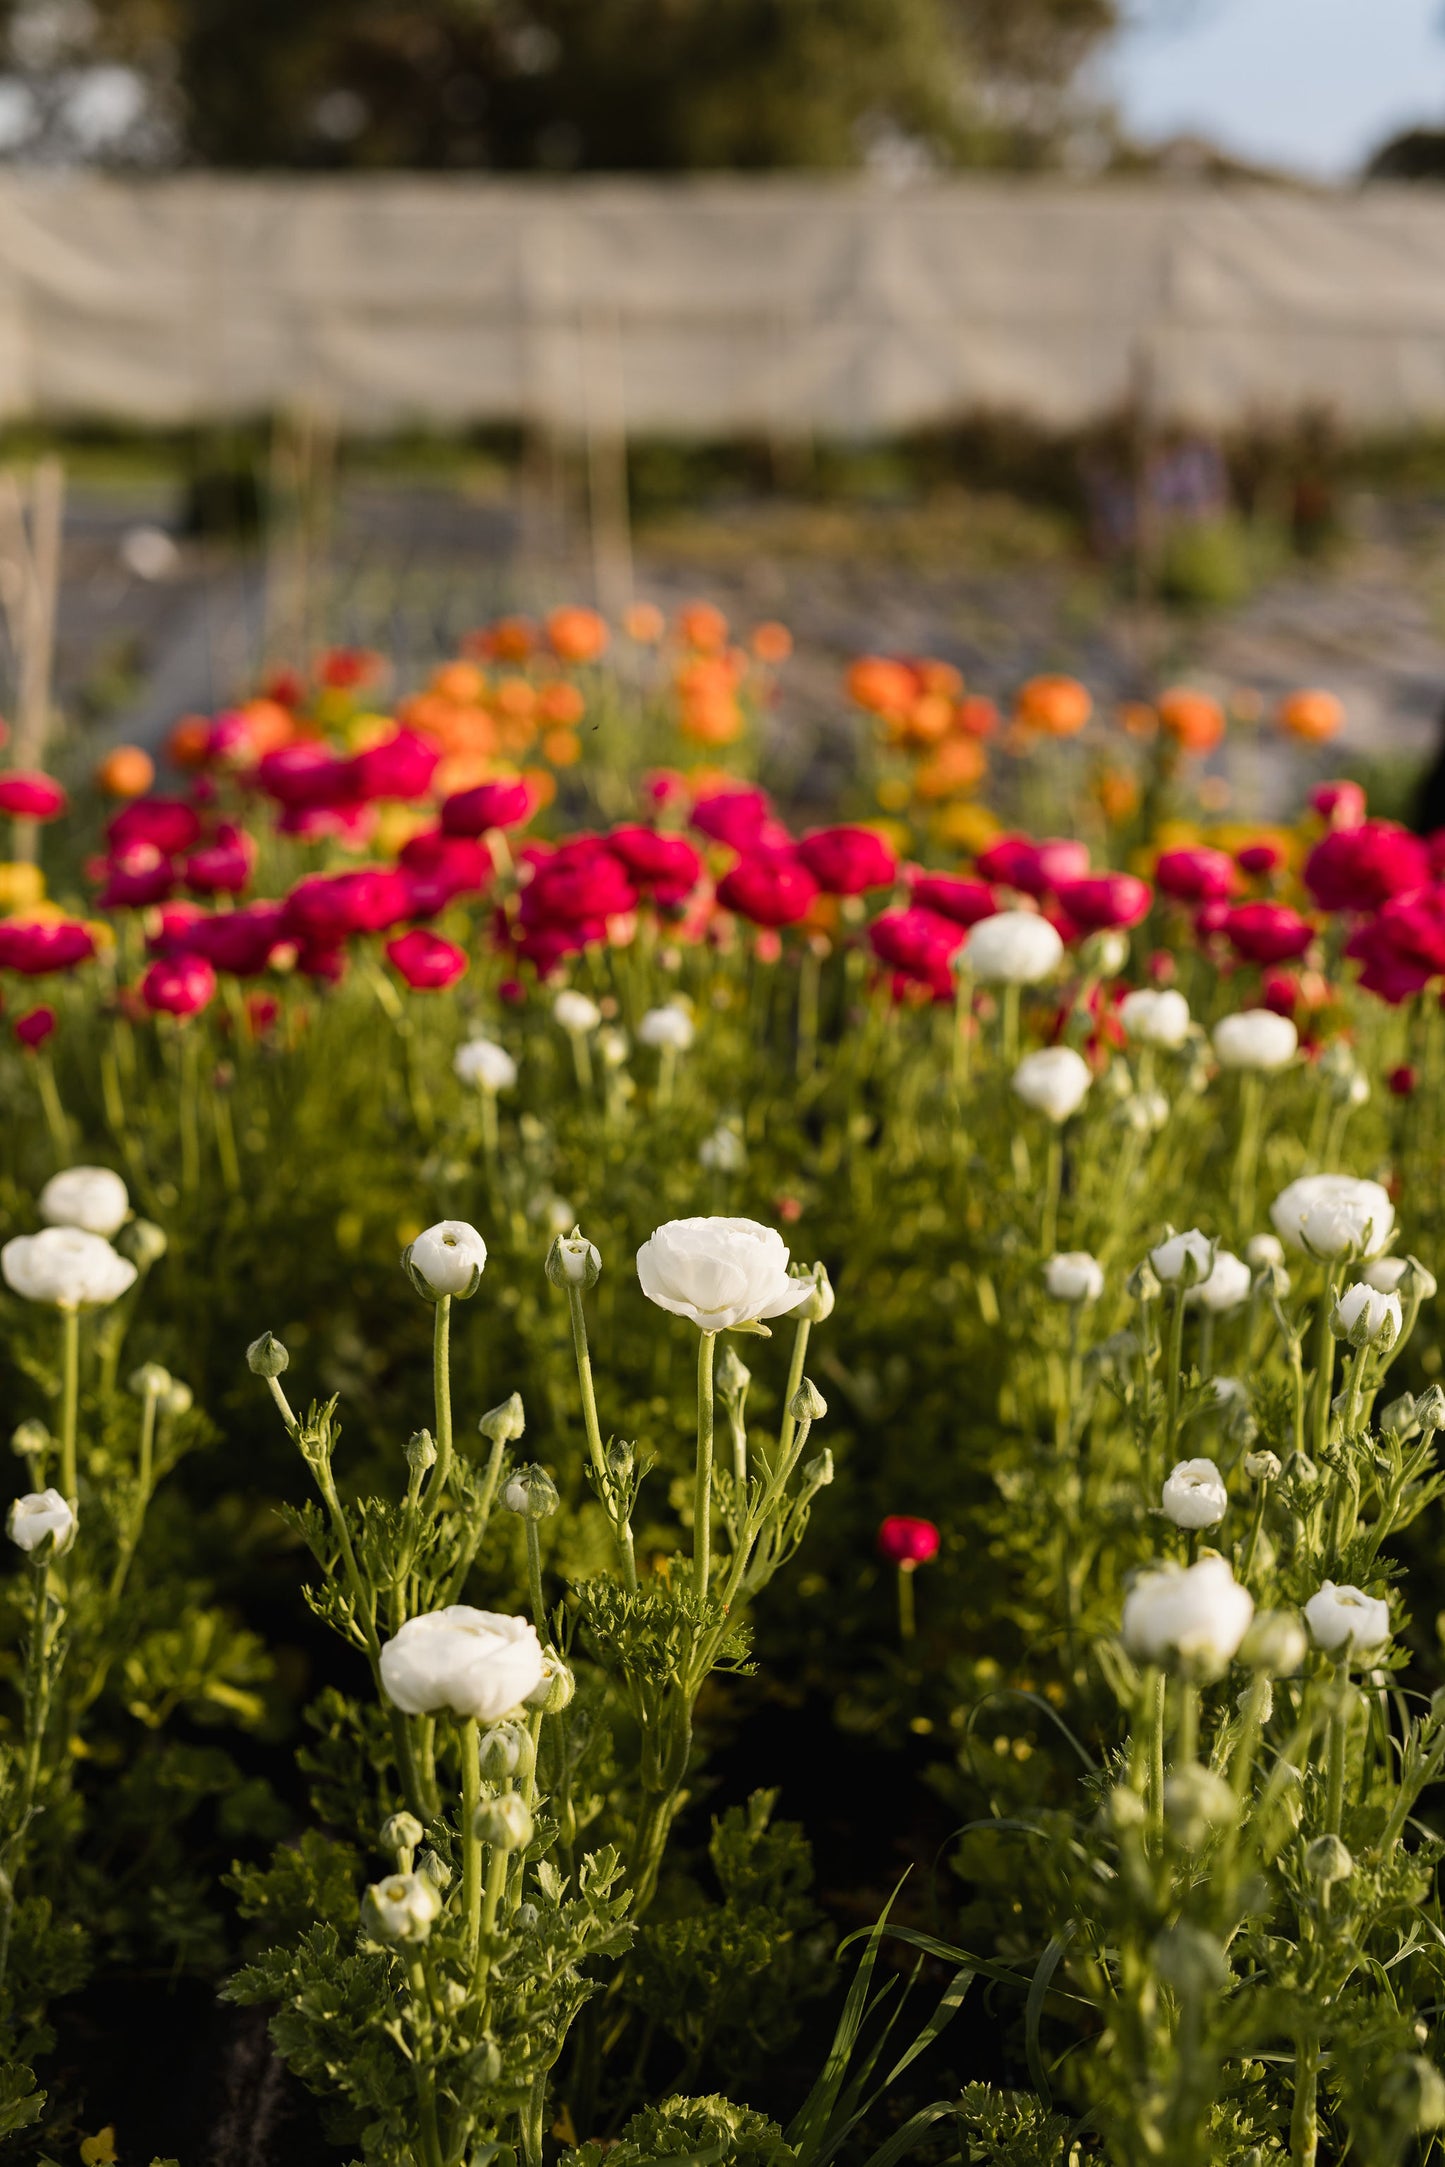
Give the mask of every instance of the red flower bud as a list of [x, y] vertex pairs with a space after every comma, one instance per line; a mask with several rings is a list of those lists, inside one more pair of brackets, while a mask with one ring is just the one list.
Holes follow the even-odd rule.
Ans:
[[880, 1555], [885, 1561], [909, 1570], [934, 1558], [940, 1548], [940, 1534], [935, 1524], [925, 1519], [901, 1515], [892, 1515], [885, 1518], [878, 1529], [877, 1546]]

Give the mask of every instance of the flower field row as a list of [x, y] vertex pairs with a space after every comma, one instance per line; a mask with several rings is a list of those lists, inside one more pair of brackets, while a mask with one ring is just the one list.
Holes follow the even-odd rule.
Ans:
[[[1292, 826], [1231, 807], [1263, 716], [1182, 688], [1109, 718], [1070, 679], [1035, 679], [1005, 718], [942, 664], [866, 657], [842, 687], [860, 738], [852, 798], [829, 821], [790, 818], [765, 785], [785, 631], [763, 625], [742, 644], [700, 604], [672, 625], [640, 612], [617, 637], [586, 610], [490, 626], [421, 689], [387, 704], [380, 657], [336, 654], [226, 713], [177, 726], [165, 783], [136, 747], [109, 754], [92, 785], [0, 774], [18, 849], [1, 871], [3, 1336], [15, 1418], [0, 1827], [1, 2131], [27, 2147], [181, 2145], [171, 2123], [114, 2108], [73, 2013], [121, 1981], [181, 1975], [268, 2012], [277, 2054], [321, 2104], [314, 2155], [387, 2167], [689, 2158], [805, 2167], [921, 2156], [1010, 2166], [1427, 2159], [1445, 2122], [1434, 1783], [1445, 1761], [1438, 1636], [1441, 1198], [1445, 844], [1372, 817], [1356, 784], [1307, 774]], [[1309, 761], [1340, 721], [1327, 694], [1300, 693], [1277, 718]]]

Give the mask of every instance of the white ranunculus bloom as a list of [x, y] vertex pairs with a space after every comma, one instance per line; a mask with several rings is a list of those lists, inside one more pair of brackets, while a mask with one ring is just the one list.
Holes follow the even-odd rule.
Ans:
[[1328, 1579], [1304, 1606], [1304, 1615], [1317, 1645], [1328, 1652], [1337, 1653], [1347, 1648], [1359, 1654], [1378, 1649], [1389, 1639], [1391, 1630], [1388, 1600], [1370, 1597], [1354, 1586], [1337, 1585]]
[[462, 1082], [487, 1091], [496, 1092], [511, 1089], [517, 1081], [518, 1071], [516, 1060], [502, 1046], [482, 1035], [466, 1042], [456, 1050], [453, 1062], [454, 1072]]
[[1054, 974], [1063, 958], [1064, 944], [1056, 929], [1037, 913], [1016, 910], [1001, 912], [976, 923], [969, 932], [955, 966], [981, 983], [1023, 985], [1035, 984]]
[[1409, 1258], [1396, 1256], [1381, 1256], [1364, 1266], [1361, 1277], [1365, 1284], [1382, 1293], [1388, 1294], [1397, 1292], [1409, 1267]]
[[7, 1522], [7, 1531], [11, 1539], [25, 1552], [33, 1551], [47, 1535], [55, 1536], [54, 1549], [56, 1556], [71, 1548], [77, 1525], [76, 1513], [64, 1497], [53, 1487], [17, 1498], [11, 1505]]
[[1295, 1057], [1298, 1047], [1298, 1032], [1292, 1020], [1267, 1009], [1245, 1010], [1223, 1018], [1215, 1025], [1212, 1036], [1215, 1053], [1223, 1068], [1270, 1073], [1282, 1068]]
[[424, 1873], [395, 1874], [368, 1888], [362, 1921], [384, 1939], [394, 1943], [413, 1944], [426, 1941], [432, 1925], [441, 1914], [442, 1900], [435, 1883]]
[[1187, 1277], [1197, 1283], [1205, 1279], [1210, 1272], [1213, 1245], [1207, 1236], [1197, 1228], [1171, 1235], [1149, 1252], [1149, 1261], [1158, 1279], [1165, 1284], [1173, 1284]]
[[1162, 1504], [1164, 1513], [1175, 1525], [1188, 1530], [1196, 1530], [1217, 1525], [1223, 1518], [1228, 1506], [1228, 1494], [1217, 1465], [1209, 1458], [1194, 1458], [1177, 1463], [1163, 1485]]
[[1053, 1255], [1044, 1263], [1045, 1290], [1055, 1299], [1070, 1303], [1082, 1303], [1096, 1301], [1102, 1293], [1105, 1281], [1104, 1271], [1097, 1259], [1087, 1252], [1064, 1252]]
[[1357, 1282], [1339, 1295], [1331, 1322], [1338, 1337], [1347, 1339], [1354, 1348], [1369, 1346], [1388, 1351], [1399, 1337], [1403, 1324], [1402, 1304], [1398, 1292], [1385, 1293], [1364, 1282]]
[[1138, 1044], [1165, 1049], [1176, 1049], [1183, 1045], [1189, 1034], [1191, 1021], [1188, 1001], [1182, 993], [1174, 989], [1157, 990], [1145, 988], [1132, 991], [1125, 996], [1118, 1010], [1119, 1019], [1128, 1038]]
[[464, 1222], [444, 1221], [429, 1228], [413, 1242], [403, 1256], [403, 1264], [419, 1290], [438, 1300], [447, 1296], [464, 1297], [473, 1293], [488, 1259], [485, 1241], [475, 1228]]
[[491, 1724], [520, 1705], [544, 1675], [543, 1651], [532, 1623], [519, 1617], [492, 1613], [464, 1605], [453, 1605], [408, 1619], [380, 1651], [381, 1680], [389, 1698], [408, 1714], [452, 1713]]
[[637, 1273], [645, 1296], [667, 1311], [688, 1318], [702, 1330], [715, 1332], [785, 1314], [812, 1297], [814, 1290], [812, 1279], [799, 1280], [788, 1275], [789, 1252], [779, 1233], [745, 1217], [692, 1217], [669, 1222], [655, 1231], [637, 1252]]
[[1387, 1191], [1377, 1182], [1336, 1174], [1303, 1175], [1286, 1187], [1269, 1208], [1274, 1227], [1287, 1244], [1321, 1257], [1336, 1258], [1351, 1252], [1369, 1259], [1382, 1253], [1393, 1231], [1394, 1210]]
[[1234, 1657], [1252, 1620], [1255, 1605], [1247, 1589], [1236, 1582], [1227, 1559], [1211, 1555], [1186, 1568], [1172, 1565], [1149, 1569], [1136, 1578], [1124, 1602], [1121, 1633], [1128, 1652], [1140, 1661], [1159, 1665], [1174, 1658], [1197, 1670], [1220, 1673]]
[[1252, 1284], [1252, 1275], [1249, 1266], [1240, 1258], [1228, 1251], [1218, 1250], [1207, 1278], [1187, 1290], [1186, 1299], [1192, 1303], [1198, 1303], [1216, 1314], [1225, 1313], [1236, 1308], [1248, 1299]]
[[703, 1139], [698, 1148], [699, 1163], [707, 1171], [731, 1174], [742, 1170], [747, 1160], [746, 1146], [740, 1134], [733, 1128], [724, 1123], [719, 1125], [709, 1136]]
[[626, 1063], [630, 1050], [630, 1045], [626, 1032], [614, 1026], [599, 1032], [596, 1043], [598, 1052], [605, 1068], [619, 1069]]
[[1072, 1047], [1056, 1046], [1028, 1054], [1019, 1063], [1012, 1076], [1012, 1088], [1017, 1096], [1056, 1124], [1062, 1124], [1078, 1111], [1090, 1087], [1091, 1073], [1085, 1060]]
[[553, 1017], [560, 1027], [569, 1033], [584, 1034], [596, 1030], [602, 1019], [600, 1009], [591, 998], [573, 989], [565, 989], [557, 994], [553, 1004]]
[[129, 1215], [130, 1203], [125, 1183], [116, 1173], [106, 1168], [78, 1166], [54, 1175], [43, 1187], [37, 1202], [40, 1216], [49, 1225], [78, 1228], [108, 1238], [116, 1234]]
[[0, 1249], [0, 1269], [8, 1286], [27, 1299], [68, 1310], [109, 1305], [126, 1292], [138, 1277], [135, 1265], [119, 1255], [103, 1237], [79, 1228], [52, 1225], [36, 1235], [14, 1237]]
[[1254, 1269], [1266, 1267], [1278, 1268], [1283, 1266], [1285, 1254], [1283, 1245], [1277, 1236], [1269, 1233], [1260, 1233], [1250, 1238], [1246, 1248], [1246, 1259]]
[[655, 1049], [667, 1048], [677, 1052], [685, 1052], [694, 1044], [695, 1027], [690, 1014], [678, 1003], [668, 1003], [648, 1011], [641, 1019], [637, 1027], [637, 1035], [641, 1043]]

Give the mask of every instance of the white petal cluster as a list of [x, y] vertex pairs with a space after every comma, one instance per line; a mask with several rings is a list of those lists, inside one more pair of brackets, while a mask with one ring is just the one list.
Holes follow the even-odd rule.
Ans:
[[380, 1651], [381, 1680], [389, 1698], [408, 1714], [450, 1713], [492, 1724], [522, 1703], [544, 1677], [543, 1651], [532, 1623], [522, 1618], [483, 1611], [466, 1605], [453, 1605], [408, 1619]]
[[517, 1063], [505, 1048], [483, 1035], [467, 1041], [457, 1049], [453, 1061], [454, 1072], [461, 1081], [482, 1090], [496, 1092], [511, 1089], [516, 1083], [518, 1075]]
[[1054, 1299], [1069, 1303], [1095, 1302], [1103, 1292], [1105, 1277], [1102, 1265], [1088, 1252], [1062, 1252], [1049, 1257], [1044, 1266], [1044, 1280], [1046, 1291]]
[[31, 1552], [48, 1536], [54, 1536], [54, 1554], [61, 1555], [73, 1544], [77, 1526], [76, 1513], [68, 1501], [53, 1487], [20, 1497], [12, 1503], [7, 1520], [7, 1531], [11, 1540], [24, 1552]]
[[1207, 1277], [1186, 1291], [1186, 1301], [1201, 1305], [1213, 1313], [1221, 1314], [1237, 1308], [1249, 1297], [1253, 1277], [1248, 1264], [1231, 1252], [1220, 1250], [1215, 1253], [1214, 1264]]
[[1356, 1587], [1326, 1581], [1304, 1606], [1304, 1614], [1315, 1643], [1326, 1651], [1364, 1653], [1381, 1648], [1391, 1634], [1388, 1600], [1370, 1597]]
[[1162, 1507], [1165, 1514], [1175, 1525], [1188, 1530], [1196, 1530], [1217, 1525], [1223, 1518], [1228, 1507], [1228, 1494], [1217, 1465], [1208, 1458], [1195, 1458], [1177, 1463], [1163, 1485]]
[[1237, 1070], [1267, 1073], [1282, 1069], [1294, 1058], [1298, 1048], [1298, 1032], [1292, 1020], [1267, 1009], [1252, 1009], [1222, 1018], [1216, 1025], [1212, 1034], [1215, 1053], [1222, 1067]]
[[692, 1017], [679, 1002], [671, 1002], [649, 1010], [641, 1019], [637, 1027], [637, 1037], [642, 1044], [655, 1049], [669, 1049], [675, 1052], [687, 1052], [693, 1044], [696, 1033]]
[[591, 998], [573, 989], [565, 989], [557, 994], [553, 1004], [553, 1018], [562, 1029], [570, 1034], [587, 1034], [597, 1029], [602, 1019], [600, 1008]]
[[957, 966], [980, 983], [1026, 985], [1037, 983], [1054, 974], [1062, 960], [1065, 946], [1056, 929], [1044, 918], [1030, 911], [1005, 911], [980, 921], [971, 929], [961, 951]]
[[1331, 1322], [1337, 1336], [1348, 1341], [1355, 1348], [1374, 1347], [1387, 1352], [1398, 1339], [1403, 1326], [1402, 1304], [1398, 1292], [1385, 1293], [1365, 1282], [1357, 1282], [1339, 1295]]
[[813, 1296], [813, 1281], [789, 1276], [789, 1252], [779, 1233], [745, 1217], [695, 1217], [672, 1221], [657, 1229], [637, 1252], [637, 1272], [644, 1294], [662, 1309], [687, 1318], [705, 1331], [715, 1332], [788, 1313]]
[[425, 1873], [395, 1874], [368, 1888], [363, 1921], [380, 1939], [400, 1944], [425, 1943], [442, 1908], [440, 1893], [435, 1884]]
[[466, 1222], [444, 1221], [429, 1228], [411, 1244], [402, 1259], [411, 1277], [434, 1299], [465, 1296], [473, 1292], [487, 1261], [486, 1243], [480, 1233]]
[[1182, 1046], [1189, 1035], [1191, 1020], [1188, 1000], [1176, 989], [1145, 989], [1133, 990], [1125, 996], [1118, 1009], [1119, 1020], [1128, 1038], [1138, 1044], [1168, 1050]]
[[103, 1237], [76, 1227], [51, 1225], [36, 1235], [14, 1237], [0, 1249], [0, 1272], [12, 1290], [29, 1300], [67, 1310], [110, 1305], [126, 1292], [137, 1279], [136, 1265], [119, 1255]]
[[1270, 1219], [1281, 1238], [1292, 1247], [1323, 1258], [1335, 1258], [1350, 1254], [1371, 1259], [1384, 1251], [1394, 1227], [1394, 1209], [1386, 1189], [1377, 1182], [1342, 1175], [1324, 1174], [1301, 1177], [1287, 1186], [1270, 1207]]
[[1209, 1237], [1196, 1228], [1177, 1234], [1172, 1234], [1149, 1252], [1149, 1261], [1158, 1279], [1166, 1285], [1184, 1280], [1197, 1283], [1206, 1279], [1211, 1269], [1213, 1245]]
[[1020, 1099], [1058, 1125], [1066, 1121], [1081, 1107], [1090, 1087], [1091, 1074], [1086, 1062], [1073, 1048], [1059, 1046], [1027, 1054], [1016, 1068], [1012, 1080], [1012, 1088]]
[[1151, 1569], [1137, 1577], [1124, 1602], [1121, 1633], [1126, 1648], [1137, 1660], [1158, 1665], [1174, 1660], [1201, 1671], [1222, 1672], [1237, 1652], [1251, 1622], [1255, 1608], [1248, 1590], [1236, 1582], [1227, 1559], [1212, 1554], [1185, 1568], [1172, 1565]]
[[74, 1227], [109, 1239], [118, 1231], [129, 1215], [130, 1205], [127, 1189], [121, 1177], [109, 1169], [80, 1165], [56, 1174], [43, 1186], [38, 1199], [39, 1214], [47, 1225]]

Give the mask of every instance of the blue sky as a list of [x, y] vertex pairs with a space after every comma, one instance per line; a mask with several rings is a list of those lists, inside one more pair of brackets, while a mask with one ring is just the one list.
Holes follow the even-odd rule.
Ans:
[[1203, 132], [1236, 153], [1327, 179], [1348, 176], [1371, 149], [1396, 128], [1421, 120], [1445, 126], [1445, 0], [1133, 0], [1134, 24], [1122, 34], [1106, 65], [1106, 82], [1131, 129], [1147, 140], [1186, 130]]

